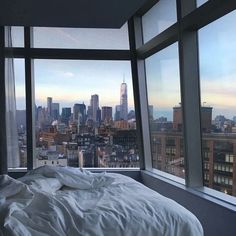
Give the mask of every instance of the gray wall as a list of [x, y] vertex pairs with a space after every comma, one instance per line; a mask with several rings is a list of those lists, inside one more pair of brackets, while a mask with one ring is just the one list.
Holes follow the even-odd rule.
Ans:
[[236, 236], [236, 211], [226, 208], [194, 194], [178, 187], [174, 186], [169, 183], [156, 178], [152, 176], [144, 171], [141, 171], [141, 175], [142, 183], [152, 189], [165, 196], [174, 200], [189, 210], [196, 215], [199, 220], [202, 224], [204, 230], [205, 236]]

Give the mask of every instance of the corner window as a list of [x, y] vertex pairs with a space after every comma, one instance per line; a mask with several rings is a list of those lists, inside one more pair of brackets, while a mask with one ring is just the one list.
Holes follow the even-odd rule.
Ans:
[[172, 25], [177, 22], [176, 4], [176, 0], [161, 0], [151, 8], [142, 18], [143, 33], [143, 37], [144, 43], [145, 43], [154, 37], [159, 34]]
[[128, 27], [126, 23], [119, 29], [96, 29], [90, 28], [67, 28], [33, 27], [33, 46], [36, 48], [54, 48], [77, 49], [125, 49], [129, 50]]
[[[11, 26], [10, 29], [11, 30], [7, 32], [11, 34], [11, 45], [7, 45], [7, 47], [24, 47], [24, 27], [16, 26]], [[8, 44], [7, 41], [8, 43], [7, 37], [8, 37], [6, 34], [6, 44]]]
[[234, 176], [236, 173], [235, 167], [236, 157], [236, 115], [235, 110], [236, 90], [236, 71], [235, 67], [236, 55], [235, 53], [236, 49], [236, 31], [234, 25], [236, 18], [236, 10], [199, 30], [200, 80], [201, 84], [202, 138], [208, 148], [208, 155], [209, 171], [205, 169], [204, 172], [209, 174], [209, 182], [204, 184], [211, 188], [236, 197], [236, 184]]
[[7, 119], [7, 133], [8, 155], [8, 166], [9, 170], [16, 168], [27, 168], [27, 144], [26, 121], [26, 112], [25, 77], [25, 63], [24, 59], [7, 58], [5, 62], [6, 89], [7, 97], [6, 109], [7, 113], [6, 115]]
[[183, 131], [182, 114], [180, 88], [179, 68], [178, 51], [178, 44], [176, 43], [151, 56], [145, 60], [146, 69], [147, 87], [149, 111], [149, 120], [151, 137], [152, 159], [152, 165], [154, 169], [158, 169], [162, 171], [167, 172], [176, 176], [184, 178], [185, 174], [184, 161], [184, 144]]
[[197, 0], [197, 7], [201, 6], [202, 5], [208, 1], [209, 0]]
[[36, 167], [42, 166], [46, 159], [63, 166], [86, 167], [115, 167], [119, 168], [128, 167], [139, 167], [139, 155], [137, 143], [136, 124], [136, 119], [134, 106], [132, 82], [130, 62], [124, 61], [102, 61], [80, 60], [47, 60], [40, 59], [34, 60], [35, 82], [35, 109], [36, 123], [35, 127], [36, 135], [36, 154], [34, 162]]

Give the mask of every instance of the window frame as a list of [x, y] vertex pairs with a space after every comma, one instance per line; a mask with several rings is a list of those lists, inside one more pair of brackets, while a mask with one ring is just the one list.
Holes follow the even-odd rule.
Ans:
[[[32, 169], [33, 165], [33, 160], [34, 150], [35, 135], [34, 134], [34, 116], [33, 111], [34, 97], [33, 68], [32, 59], [64, 59], [103, 60], [129, 60], [131, 64], [133, 83], [135, 109], [136, 113], [138, 138], [138, 143], [140, 150], [140, 170], [154, 175], [159, 179], [173, 184], [177, 183], [188, 191], [192, 191], [204, 198], [218, 203], [223, 206], [229, 205], [235, 208], [236, 204], [236, 200], [232, 197], [209, 188], [203, 186], [204, 172], [201, 131], [200, 106], [199, 71], [198, 60], [198, 44], [197, 31], [208, 24], [236, 9], [236, 0], [230, 0], [226, 1], [218, 0], [210, 0], [197, 8], [196, 0], [176, 0], [177, 6], [177, 22], [144, 44], [143, 42], [141, 17], [158, 1], [151, 1], [151, 5], [145, 5], [144, 9], [137, 12], [137, 14], [128, 21], [128, 27], [130, 50], [105, 50], [75, 49], [42, 49], [32, 48], [32, 28], [28, 27], [24, 27], [24, 36], [25, 48], [6, 48], [4, 44], [4, 27], [0, 26], [0, 77], [1, 85], [4, 85], [4, 57], [25, 58], [25, 65], [27, 124], [27, 160], [28, 170]], [[179, 55], [182, 104], [183, 104], [183, 123], [185, 144], [184, 149], [186, 177], [186, 185], [172, 175], [157, 170], [152, 168], [151, 147], [151, 138], [149, 129], [146, 76], [144, 59], [176, 42], [179, 44]], [[1, 146], [0, 153], [0, 173], [3, 174], [7, 173], [6, 142], [4, 140], [6, 136], [4, 107], [0, 115], [0, 142]], [[3, 105], [5, 101], [5, 86], [1, 86], [0, 101]], [[188, 74], [194, 74], [194, 80], [188, 82]], [[195, 88], [190, 92], [195, 95], [189, 100], [190, 88]], [[190, 49], [194, 52], [190, 55], [186, 52]], [[197, 127], [191, 127], [193, 120]], [[193, 106], [195, 111], [192, 110]]]
[[[140, 115], [138, 101], [139, 94], [137, 92], [137, 87], [139, 87], [136, 74], [135, 75], [134, 62], [135, 58], [130, 49], [124, 50], [120, 49], [116, 50], [110, 49], [71, 49], [33, 48], [33, 27], [24, 27], [24, 47], [22, 48], [15, 47], [9, 48], [5, 47], [4, 42], [4, 37], [5, 33], [4, 27], [0, 27], [0, 37], [3, 38], [0, 50], [1, 61], [4, 67], [4, 60], [6, 57], [21, 58], [25, 58], [25, 75], [26, 97], [26, 118], [27, 128], [26, 126], [27, 134], [27, 168], [19, 169], [22, 172], [33, 169], [33, 162], [35, 155], [35, 126], [34, 128], [35, 121], [34, 106], [35, 102], [34, 67], [34, 59], [53, 59], [76, 60], [92, 60], [130, 61], [133, 86], [134, 100], [134, 104], [136, 112], [136, 116], [137, 128], [136, 128], [138, 139], [139, 153], [140, 169], [144, 169], [144, 162], [142, 140], [142, 133], [140, 128]], [[5, 156], [0, 163], [0, 173], [16, 172], [18, 169], [14, 170], [7, 168], [7, 155], [1, 155]], [[134, 48], [132, 39], [131, 26], [130, 22], [128, 22], [128, 29], [129, 44], [130, 48]], [[5, 81], [4, 69], [1, 74], [1, 80]], [[1, 133], [2, 137], [0, 141], [4, 139], [5, 133], [4, 128]], [[0, 101], [4, 103], [5, 96], [2, 97]], [[6, 153], [4, 148], [0, 148], [2, 153]], [[5, 122], [5, 112], [3, 112], [3, 118]], [[4, 95], [4, 91], [0, 94]], [[3, 142], [3, 147], [6, 147]]]
[[[202, 147], [202, 137], [200, 111], [200, 88], [199, 69], [198, 46], [198, 30], [223, 16], [236, 9], [236, 2], [232, 0], [225, 2], [218, 0], [210, 0], [197, 8], [197, 0], [176, 0], [177, 6], [177, 22], [144, 44], [142, 38], [142, 34], [139, 33], [137, 41], [142, 42], [136, 49], [137, 54], [139, 77], [146, 81], [145, 65], [143, 65], [144, 59], [158, 52], [176, 42], [179, 42], [179, 54], [181, 91], [183, 111], [183, 124], [185, 145], [184, 150], [185, 157], [186, 185], [187, 189], [194, 189], [198, 191], [202, 194], [211, 196], [214, 202], [214, 195], [220, 204], [226, 202], [236, 207], [236, 203], [235, 198], [212, 189], [203, 186], [204, 178], [204, 161]], [[170, 175], [166, 176], [166, 173], [152, 168], [151, 151], [151, 142], [144, 148], [150, 150], [143, 150], [149, 155], [145, 155], [145, 170], [149, 173], [156, 174], [157, 179], [161, 177], [165, 180], [181, 183], [176, 176]], [[135, 16], [136, 28], [137, 32], [142, 32], [141, 17], [145, 13]], [[149, 129], [143, 129], [143, 139], [151, 141], [151, 134]], [[140, 95], [146, 98], [147, 94], [146, 87], [140, 88]], [[144, 102], [144, 106], [141, 106], [142, 114], [147, 113], [148, 109], [148, 104]], [[195, 78], [192, 81], [188, 80], [190, 74]], [[197, 124], [195, 127], [191, 127], [192, 123]], [[189, 55], [188, 50], [192, 53]], [[146, 124], [146, 128], [150, 125]], [[148, 121], [143, 122], [148, 123]]]

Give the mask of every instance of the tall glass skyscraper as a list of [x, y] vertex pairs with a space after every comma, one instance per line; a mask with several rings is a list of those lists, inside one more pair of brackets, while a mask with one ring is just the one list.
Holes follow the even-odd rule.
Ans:
[[52, 114], [52, 97], [47, 97], [47, 108], [48, 114], [51, 118]]
[[94, 120], [96, 123], [97, 119], [97, 113], [99, 106], [99, 96], [96, 94], [92, 95], [91, 98], [90, 103], [92, 115], [93, 122]]
[[128, 102], [127, 89], [127, 85], [124, 81], [121, 85], [120, 90], [120, 119], [127, 120], [128, 108]]
[[77, 120], [79, 123], [80, 124], [84, 124], [86, 120], [86, 105], [84, 104], [74, 104], [73, 109], [73, 120]]

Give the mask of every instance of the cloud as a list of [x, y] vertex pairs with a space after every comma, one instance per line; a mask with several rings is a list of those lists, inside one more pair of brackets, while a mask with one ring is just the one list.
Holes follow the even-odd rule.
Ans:
[[70, 78], [75, 76], [75, 74], [71, 72], [66, 72], [62, 75], [64, 75], [64, 77]]

